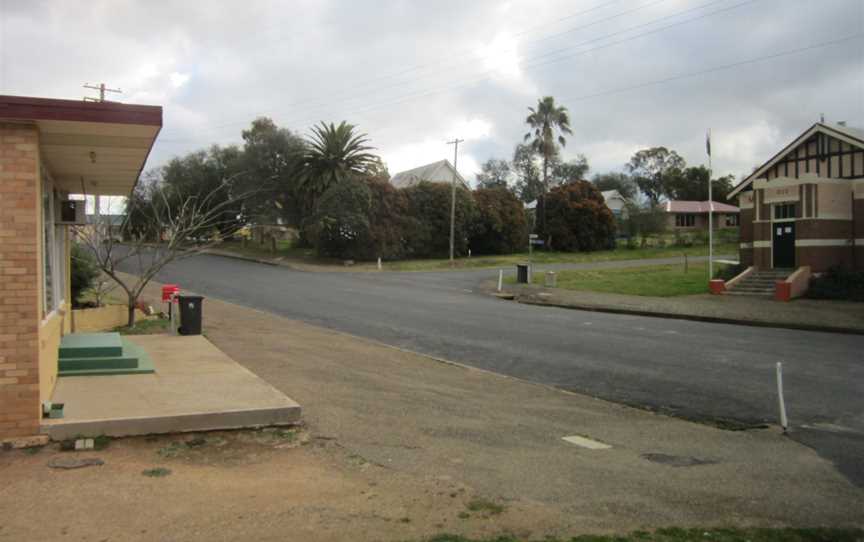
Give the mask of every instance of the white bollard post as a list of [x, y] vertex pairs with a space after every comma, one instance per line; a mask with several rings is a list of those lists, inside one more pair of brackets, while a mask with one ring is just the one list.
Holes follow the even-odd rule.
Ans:
[[380, 255], [377, 260], [377, 268], [379, 271], [382, 270], [382, 261]]
[[782, 363], [777, 361], [776, 368], [776, 373], [778, 397], [778, 402], [780, 414], [780, 422], [784, 432], [788, 431], [788, 421], [786, 411], [783, 388], [782, 371]]
[[498, 282], [497, 287], [497, 291], [500, 293], [502, 291], [503, 285], [503, 269], [499, 269]]

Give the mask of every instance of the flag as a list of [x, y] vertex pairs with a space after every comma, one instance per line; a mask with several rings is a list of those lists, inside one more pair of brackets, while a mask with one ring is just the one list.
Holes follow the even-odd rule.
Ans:
[[706, 148], [707, 154], [710, 158], [711, 154], [711, 138], [710, 129], [707, 133], [706, 138]]

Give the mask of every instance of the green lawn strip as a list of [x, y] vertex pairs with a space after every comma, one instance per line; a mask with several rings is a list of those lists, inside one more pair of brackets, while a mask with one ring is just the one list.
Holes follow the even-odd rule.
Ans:
[[[708, 293], [708, 285], [706, 263], [690, 263], [685, 274], [683, 264], [650, 266], [614, 269], [574, 270], [565, 270], [557, 272], [557, 288], [570, 290], [589, 291], [655, 297], [665, 297]], [[532, 279], [534, 284], [544, 285], [545, 276], [541, 273], [535, 273]], [[511, 284], [515, 283], [515, 277], [508, 277], [507, 282]]]
[[154, 318], [155, 319], [138, 320], [133, 327], [120, 326], [112, 330], [119, 333], [122, 335], [140, 335], [161, 334], [166, 332], [169, 328], [170, 323], [168, 319]]
[[[536, 251], [532, 257], [532, 263], [539, 264], [580, 263], [681, 257], [683, 263], [683, 256], [708, 256], [708, 246], [691, 246], [689, 247], [671, 247], [659, 248], [651, 247], [631, 249], [621, 248], [610, 250], [577, 253]], [[528, 260], [528, 252], [495, 256], [477, 256], [470, 258], [458, 258], [454, 265], [459, 269], [480, 268], [510, 267]], [[423, 260], [409, 260], [385, 262], [385, 269], [395, 271], [420, 271], [445, 270], [450, 268], [449, 259], [425, 259]], [[737, 255], [737, 247], [733, 244], [715, 245], [715, 254]]]
[[[537, 264], [577, 263], [681, 257], [686, 256], [704, 256], [708, 254], [707, 245], [651, 247], [629, 249], [622, 245], [619, 249], [576, 253], [545, 251], [535, 251], [531, 260]], [[343, 267], [343, 261], [335, 259], [318, 257], [314, 249], [293, 247], [288, 241], [278, 241], [275, 255], [268, 246], [249, 241], [244, 248], [239, 242], [226, 242], [219, 245], [216, 249], [245, 256], [266, 259], [275, 258], [307, 264]], [[528, 252], [514, 254], [458, 258], [454, 264], [458, 269], [508, 267], [528, 260]], [[383, 262], [384, 269], [390, 271], [434, 271], [451, 269], [448, 257], [436, 259], [415, 259]], [[737, 246], [733, 243], [715, 244], [715, 254], [737, 255]], [[374, 268], [375, 262], [357, 262], [357, 268]]]
[[[624, 535], [583, 535], [571, 538], [543, 538], [541, 542], [716, 542], [861, 542], [864, 538], [864, 530], [858, 529], [828, 528], [749, 528], [745, 529], [733, 528], [692, 528], [688, 529], [676, 528], [664, 528], [652, 532], [639, 531]], [[443, 534], [425, 540], [425, 542], [530, 542], [529, 540], [507, 535], [502, 535], [479, 539], [468, 538], [457, 535]]]

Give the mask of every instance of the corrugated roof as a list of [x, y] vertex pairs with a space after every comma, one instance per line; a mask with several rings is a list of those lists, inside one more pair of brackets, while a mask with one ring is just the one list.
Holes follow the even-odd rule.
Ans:
[[[675, 200], [664, 203], [664, 211], [671, 213], [707, 214], [709, 211], [709, 201], [692, 201]], [[738, 207], [714, 201], [713, 204], [713, 212], [728, 213], [739, 213], [740, 211]]]
[[453, 167], [447, 159], [428, 164], [404, 171], [398, 173], [392, 176], [390, 181], [396, 188], [403, 188], [411, 186], [423, 181], [448, 183], [452, 181], [453, 174], [455, 173], [457, 180], [466, 188], [468, 188], [468, 184], [460, 174]]

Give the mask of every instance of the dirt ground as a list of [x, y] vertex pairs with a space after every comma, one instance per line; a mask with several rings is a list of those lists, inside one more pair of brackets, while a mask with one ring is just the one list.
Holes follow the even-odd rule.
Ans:
[[[775, 429], [734, 432], [682, 421], [451, 364], [261, 312], [209, 299], [205, 301], [205, 334], [216, 346], [304, 406], [304, 427], [294, 430], [248, 431], [119, 439], [100, 452], [60, 452], [55, 444], [39, 451], [0, 452], [0, 540], [305, 540], [417, 540], [443, 532], [480, 536], [505, 532], [534, 537], [620, 532], [667, 526], [864, 526], [864, 495], [815, 452], [784, 437]], [[105, 464], [72, 471], [47, 467], [53, 457], [99, 457]], [[611, 445], [607, 450], [590, 450], [562, 441], [567, 435], [580, 435]], [[171, 469], [165, 477], [141, 474], [153, 468]]]

